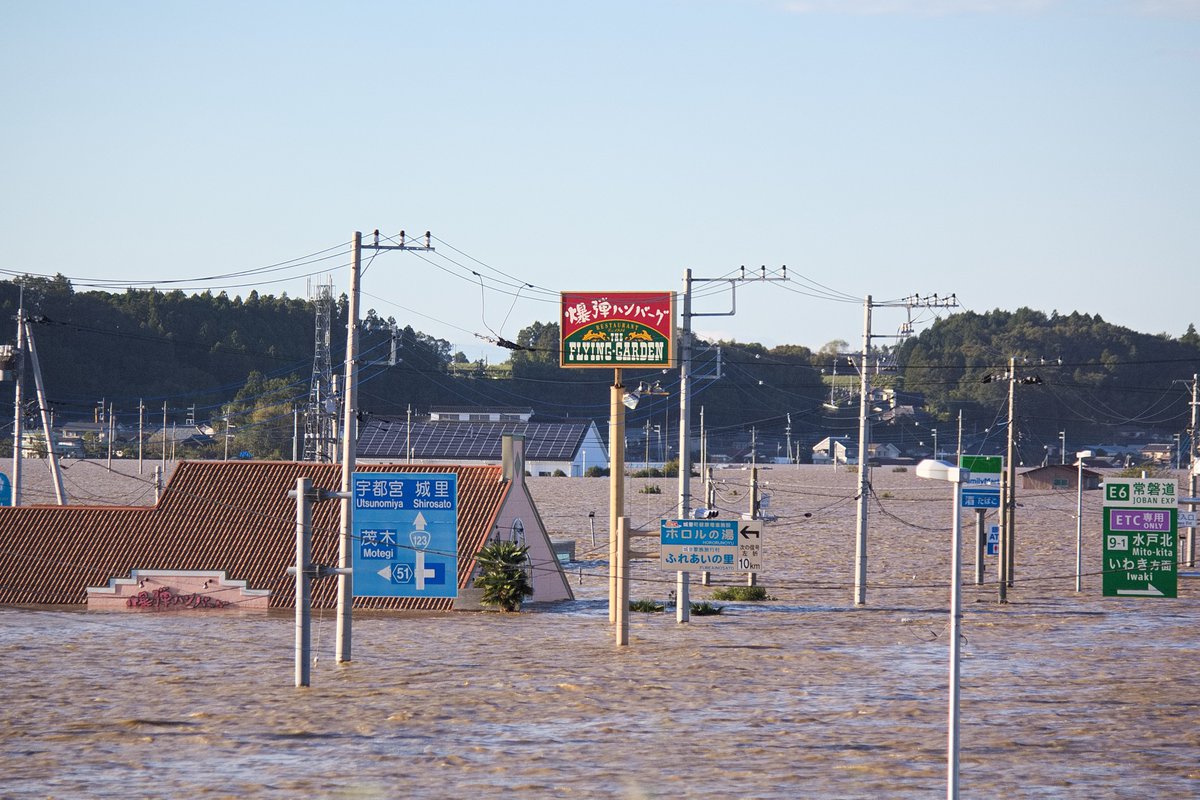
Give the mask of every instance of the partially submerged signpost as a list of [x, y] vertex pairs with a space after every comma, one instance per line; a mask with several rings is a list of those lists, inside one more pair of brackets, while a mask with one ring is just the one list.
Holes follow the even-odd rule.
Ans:
[[968, 471], [970, 476], [961, 492], [960, 501], [962, 508], [970, 508], [976, 510], [975, 585], [984, 584], [984, 554], [993, 555], [990, 538], [985, 539], [985, 515], [988, 508], [1000, 509], [1001, 505], [1000, 483], [1003, 472], [1003, 456], [994, 456], [962, 455], [959, 460], [959, 467]]
[[[617, 614], [622, 596], [627, 597], [628, 553], [618, 529], [624, 514], [624, 441], [626, 394], [622, 380], [622, 370], [626, 368], [663, 368], [671, 366], [674, 332], [674, 292], [563, 292], [560, 296], [560, 366], [566, 368], [613, 368], [614, 378], [610, 393], [609, 450], [610, 486], [609, 622], [616, 626], [615, 637], [617, 646], [628, 645], [628, 614]], [[636, 407], [636, 398], [631, 398], [632, 407]]]

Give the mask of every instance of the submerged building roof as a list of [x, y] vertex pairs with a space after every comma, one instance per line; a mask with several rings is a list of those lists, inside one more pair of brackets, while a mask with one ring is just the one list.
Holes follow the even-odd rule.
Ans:
[[[314, 488], [340, 490], [340, 465], [293, 462], [184, 461], [177, 467], [158, 505], [151, 507], [38, 506], [0, 507], [0, 604], [84, 605], [88, 587], [104, 587], [112, 578], [127, 578], [133, 570], [218, 570], [254, 589], [270, 589], [270, 607], [294, 607], [295, 579], [286, 573], [295, 560], [295, 500], [287, 496], [301, 476], [311, 478]], [[513, 483], [503, 480], [500, 466], [360, 464], [358, 471], [419, 472], [451, 472], [457, 474], [459, 584], [462, 588], [469, 579], [476, 553], [485, 544]], [[312, 561], [318, 564], [337, 566], [341, 506], [336, 500], [312, 503]], [[452, 598], [355, 598], [354, 607], [403, 610], [450, 610]], [[318, 608], [335, 607], [337, 580], [329, 577], [312, 583], [312, 605]]]

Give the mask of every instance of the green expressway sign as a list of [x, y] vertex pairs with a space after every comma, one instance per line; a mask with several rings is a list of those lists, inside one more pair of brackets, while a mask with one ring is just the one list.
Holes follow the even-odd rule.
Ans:
[[1114, 478], [1105, 481], [1103, 516], [1103, 596], [1177, 597], [1177, 495], [1175, 481]]

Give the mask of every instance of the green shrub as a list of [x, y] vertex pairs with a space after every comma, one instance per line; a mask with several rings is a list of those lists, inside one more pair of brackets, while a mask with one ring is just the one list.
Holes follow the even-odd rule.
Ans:
[[649, 484], [644, 486], [639, 489], [639, 493], [646, 494], [653, 494], [657, 495], [662, 493], [661, 487], [657, 485]]
[[610, 475], [610, 471], [608, 468], [604, 468], [597, 466], [588, 467], [585, 473], [585, 477], [606, 477]]
[[708, 602], [694, 602], [690, 604], [690, 611], [693, 616], [705, 616], [718, 615], [722, 613], [724, 607], [715, 606]]
[[483, 589], [481, 603], [498, 607], [505, 612], [518, 611], [524, 598], [533, 595], [533, 590], [525, 570], [528, 559], [528, 547], [509, 541], [495, 541], [484, 546], [475, 558], [481, 574], [475, 578], [474, 587]]
[[720, 588], [713, 592], [712, 598], [721, 601], [761, 601], [773, 599], [769, 597], [765, 588], [760, 586], [731, 586]]
[[552, 477], [567, 477], [566, 473], [561, 469], [555, 469], [553, 473], [552, 472]]
[[664, 477], [663, 472], [657, 468], [651, 467], [633, 471], [630, 477], [639, 478], [660, 478]]
[[662, 612], [666, 606], [650, 600], [632, 600], [629, 605], [630, 611], [634, 612], [653, 613]]

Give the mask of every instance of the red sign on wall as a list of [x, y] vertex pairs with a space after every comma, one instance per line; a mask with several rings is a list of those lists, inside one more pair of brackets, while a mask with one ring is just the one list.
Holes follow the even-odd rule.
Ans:
[[560, 366], [565, 367], [608, 368], [667, 367], [671, 365], [674, 324], [674, 292], [562, 292], [560, 318], [561, 344]]

